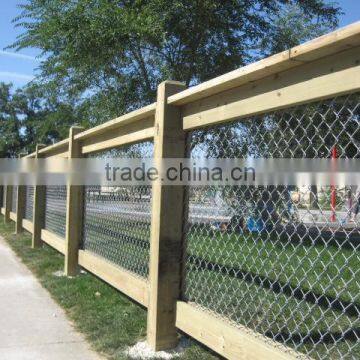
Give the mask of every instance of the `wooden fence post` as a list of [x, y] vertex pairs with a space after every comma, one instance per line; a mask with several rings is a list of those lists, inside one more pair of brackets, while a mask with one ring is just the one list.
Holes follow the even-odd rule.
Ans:
[[[22, 226], [22, 221], [25, 215], [25, 211], [26, 191], [26, 186], [22, 185], [18, 185], [17, 198], [17, 205], [16, 220], [15, 233], [17, 234], [21, 233], [23, 229]], [[20, 153], [19, 158], [22, 158], [20, 157], [27, 154], [21, 154]]]
[[[147, 327], [147, 342], [155, 351], [169, 349], [176, 346], [178, 337], [175, 325], [176, 315], [176, 302], [179, 296], [181, 271], [180, 266], [182, 247], [182, 237], [184, 186], [176, 186], [162, 185], [160, 179], [153, 184], [152, 191], [153, 200], [152, 205], [149, 281], [149, 301]], [[161, 167], [161, 158], [183, 158], [185, 154], [185, 134], [182, 127], [182, 120], [179, 107], [167, 104], [168, 97], [185, 89], [185, 85], [181, 83], [172, 81], [165, 81], [158, 86], [155, 120], [156, 132], [154, 138], [154, 160], [157, 167]]]
[[4, 189], [4, 206], [5, 210], [4, 221], [6, 223], [10, 222], [10, 215], [12, 199], [12, 186], [10, 185], [6, 185]]
[[0, 205], [0, 211], [3, 207], [4, 209], [4, 199], [5, 193], [4, 195], [5, 187], [2, 185], [0, 185], [0, 200], [1, 198]]
[[[73, 276], [77, 274], [78, 270], [78, 256], [79, 246], [81, 242], [83, 222], [83, 214], [84, 190], [84, 186], [80, 185], [69, 185], [68, 183], [67, 188], [66, 224], [66, 235], [65, 239], [66, 243], [65, 248], [65, 267], [64, 271], [66, 276]], [[82, 157], [81, 145], [80, 141], [75, 141], [74, 136], [85, 129], [81, 127], [74, 126], [70, 128], [68, 158], [70, 159]]]
[[[34, 188], [33, 214], [33, 225], [32, 244], [32, 248], [37, 248], [42, 246], [41, 234], [41, 230], [44, 228], [45, 224], [46, 187], [47, 186], [41, 185], [35, 185]], [[38, 160], [41, 156], [38, 151], [46, 145], [38, 144], [36, 147], [36, 152], [35, 156]]]
[[18, 186], [17, 197], [17, 205], [16, 220], [15, 233], [18, 234], [22, 232], [22, 221], [24, 217], [25, 209], [25, 204], [26, 188], [23, 184]]

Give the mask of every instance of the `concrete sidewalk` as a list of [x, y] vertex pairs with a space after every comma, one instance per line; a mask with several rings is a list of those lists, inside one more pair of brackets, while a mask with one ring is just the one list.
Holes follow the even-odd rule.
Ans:
[[54, 301], [33, 275], [20, 261], [0, 236], [0, 359], [9, 360], [98, 360], [102, 358], [91, 350], [81, 334], [75, 331], [63, 311]]

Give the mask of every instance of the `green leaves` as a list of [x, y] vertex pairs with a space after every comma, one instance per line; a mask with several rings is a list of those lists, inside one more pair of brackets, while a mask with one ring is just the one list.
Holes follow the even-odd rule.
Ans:
[[55, 93], [45, 92], [45, 89], [34, 84], [22, 89], [13, 91], [10, 84], [0, 83], [0, 157], [15, 157], [22, 152], [30, 152], [34, 150], [37, 143], [51, 144], [68, 136], [70, 126], [81, 122], [81, 109], [77, 107], [74, 102], [63, 102]]
[[[298, 25], [293, 29], [294, 19], [297, 25], [318, 22], [324, 30], [336, 26], [339, 9], [320, 0], [302, 1], [233, 0], [222, 2], [211, 0], [177, 0], [170, 2], [163, 0], [142, 1], [95, 0], [51, 1], [29, 0], [22, 8], [24, 13], [15, 20], [25, 31], [14, 46], [18, 48], [32, 46], [41, 48], [48, 57], [42, 64], [42, 81], [53, 83], [67, 94], [89, 97], [88, 91], [98, 99], [98, 95], [104, 91], [123, 98], [123, 107], [110, 109], [110, 115], [114, 116], [133, 108], [154, 101], [157, 83], [167, 78], [184, 81], [189, 85], [195, 84], [234, 69], [263, 54], [287, 47], [318, 34], [318, 29], [315, 25], [298, 35]], [[270, 43], [265, 47], [264, 38]], [[296, 7], [296, 17], [292, 13]]]
[[11, 94], [11, 85], [2, 83], [0, 83], [0, 157], [15, 156], [17, 148], [21, 147], [22, 144], [22, 140], [20, 136], [20, 130], [21, 122], [18, 118], [17, 113], [23, 108], [22, 99], [22, 95], [19, 90], [15, 94]]
[[[322, 0], [273, 0], [232, 0], [226, 1], [204, 0], [175, 0], [170, 2], [163, 0], [71, 0], [29, 0], [19, 7], [23, 12], [13, 21], [24, 30], [12, 47], [20, 49], [30, 46], [40, 48], [45, 56], [41, 65], [37, 86], [42, 89], [43, 99], [51, 104], [54, 97], [61, 103], [73, 107], [72, 115], [64, 106], [56, 107], [58, 114], [64, 115], [63, 124], [57, 116], [47, 115], [46, 126], [41, 126], [42, 131], [35, 133], [48, 141], [63, 136], [62, 127], [84, 115], [83, 122], [94, 124], [107, 120], [155, 101], [157, 84], [166, 79], [180, 80], [191, 86], [232, 70], [261, 57], [282, 50], [323, 33], [336, 26], [340, 8]], [[49, 92], [53, 98], [48, 100]]]

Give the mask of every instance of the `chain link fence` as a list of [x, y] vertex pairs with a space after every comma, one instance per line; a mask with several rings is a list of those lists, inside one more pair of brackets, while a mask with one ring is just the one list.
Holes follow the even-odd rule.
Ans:
[[[188, 188], [188, 206], [184, 229], [184, 272], [182, 290], [182, 298], [186, 301], [211, 311], [237, 325], [243, 325], [263, 335], [271, 341], [281, 343], [315, 359], [360, 358], [360, 285], [359, 269], [360, 219], [355, 214], [360, 198], [355, 188], [336, 189], [337, 200], [336, 217], [332, 216], [330, 201], [332, 190], [328, 188], [283, 186], [208, 186]], [[357, 93], [249, 118], [223, 126], [190, 132], [188, 139], [188, 150], [192, 158], [237, 158], [256, 157], [329, 158], [335, 145], [340, 158], [360, 158], [360, 97]]]
[[17, 205], [17, 192], [18, 188], [17, 186], [13, 186], [12, 189], [12, 195], [11, 208], [11, 212], [16, 213]]
[[45, 229], [57, 235], [62, 238], [65, 238], [66, 228], [66, 208], [67, 194], [67, 190], [66, 186], [47, 186], [46, 189], [45, 215]]
[[34, 196], [34, 186], [26, 186], [25, 189], [25, 205], [24, 218], [30, 221], [33, 221], [33, 216]]
[[[113, 187], [85, 186], [85, 199], [83, 241], [83, 248], [94, 253], [119, 266], [143, 277], [148, 277], [149, 250], [150, 246], [151, 202], [151, 186], [129, 186]], [[102, 158], [116, 157], [123, 158], [151, 158], [153, 153], [153, 145], [150, 141], [92, 155], [93, 157]]]

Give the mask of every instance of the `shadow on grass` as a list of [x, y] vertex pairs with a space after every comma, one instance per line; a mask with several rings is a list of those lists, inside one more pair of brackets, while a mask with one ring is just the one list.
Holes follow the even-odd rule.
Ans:
[[273, 280], [261, 275], [254, 273], [250, 271], [213, 262], [197, 256], [189, 255], [188, 258], [188, 262], [199, 270], [206, 270], [216, 272], [234, 278], [243, 280], [249, 283], [253, 283], [261, 287], [272, 291], [277, 294], [280, 293], [293, 297], [300, 301], [303, 300], [319, 306], [326, 310], [330, 309], [342, 312], [349, 316], [359, 316], [360, 312], [360, 306], [357, 304], [349, 302], [323, 294], [318, 294], [309, 290], [306, 290], [292, 286], [290, 284], [282, 282], [278, 280]]

